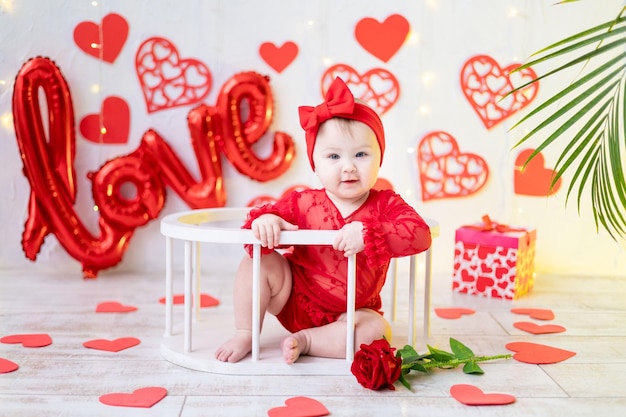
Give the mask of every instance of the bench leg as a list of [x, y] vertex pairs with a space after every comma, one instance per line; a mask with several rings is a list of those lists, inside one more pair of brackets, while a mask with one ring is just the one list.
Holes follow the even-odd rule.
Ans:
[[252, 301], [252, 360], [256, 362], [259, 358], [260, 350], [260, 332], [261, 328], [260, 323], [260, 288], [261, 244], [253, 244], [253, 270]]
[[166, 312], [165, 321], [165, 337], [172, 336], [173, 306], [173, 294], [172, 271], [172, 237], [166, 237], [165, 257], [166, 255], [165, 264], [166, 281], [165, 290], [165, 308]]
[[191, 352], [192, 346], [192, 302], [193, 304], [192, 295], [192, 254], [191, 241], [185, 241], [184, 244], [184, 352]]

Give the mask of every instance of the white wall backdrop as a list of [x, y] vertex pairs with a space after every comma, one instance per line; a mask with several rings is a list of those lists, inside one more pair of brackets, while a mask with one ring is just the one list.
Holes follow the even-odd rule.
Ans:
[[[321, 77], [332, 64], [346, 64], [362, 75], [371, 70], [386, 70], [395, 76], [400, 92], [398, 100], [382, 117], [387, 133], [387, 149], [381, 175], [423, 215], [441, 222], [441, 237], [435, 241], [435, 269], [451, 272], [455, 229], [462, 225], [478, 222], [485, 213], [498, 222], [538, 229], [536, 268], [538, 272], [559, 272], [567, 274], [626, 275], [626, 250], [602, 231], [596, 232], [589, 203], [585, 200], [579, 216], [575, 204], [564, 205], [569, 176], [555, 195], [537, 197], [514, 193], [515, 159], [522, 149], [511, 149], [524, 132], [523, 128], [508, 131], [528, 110], [528, 106], [487, 130], [462, 92], [459, 75], [464, 64], [475, 55], [488, 55], [503, 68], [522, 61], [541, 47], [587, 27], [613, 18], [624, 4], [623, 0], [584, 1], [567, 5], [554, 5], [554, 0], [389, 0], [385, 1], [341, 0], [326, 1], [248, 0], [135, 0], [6, 0], [0, 1], [0, 232], [0, 269], [57, 270], [82, 276], [80, 262], [68, 255], [54, 234], [48, 235], [34, 263], [25, 257], [21, 242], [28, 214], [31, 189], [25, 175], [13, 123], [12, 97], [16, 75], [27, 59], [41, 55], [57, 63], [70, 87], [76, 130], [76, 200], [73, 210], [97, 238], [99, 213], [93, 209], [92, 186], [86, 174], [99, 170], [107, 161], [134, 152], [148, 128], [159, 132], [193, 175], [199, 179], [199, 169], [190, 141], [186, 115], [200, 103], [215, 105], [221, 86], [238, 72], [253, 71], [269, 76], [274, 100], [274, 119], [258, 150], [262, 155], [271, 145], [273, 131], [289, 133], [296, 143], [296, 157], [290, 169], [277, 179], [262, 183], [240, 173], [223, 157], [224, 187], [228, 195], [227, 206], [243, 206], [256, 196], [278, 196], [291, 185], [317, 185], [306, 158], [303, 136], [297, 117], [297, 106], [321, 102]], [[177, 49], [181, 59], [195, 59], [209, 68], [212, 79], [211, 91], [199, 102], [148, 113], [135, 65], [136, 50], [147, 38], [167, 38]], [[480, 191], [461, 197], [423, 200], [415, 151], [421, 139], [433, 131], [443, 131], [454, 137], [461, 152], [479, 155], [488, 165], [489, 177]], [[117, 270], [161, 270], [164, 266], [164, 241], [159, 232], [159, 218], [189, 208], [171, 188], [166, 188], [166, 203], [158, 218], [136, 229], [120, 264], [100, 272], [100, 277]], [[115, 62], [105, 62], [80, 50], [72, 35], [81, 21], [99, 23], [111, 12], [122, 16], [128, 24], [129, 33]], [[130, 128], [126, 144], [95, 143], [84, 139], [78, 127], [82, 118], [99, 112], [106, 97], [123, 97], [130, 110]], [[356, 39], [355, 28], [365, 17], [381, 21], [397, 13], [410, 24], [410, 35], [387, 63], [365, 50]], [[261, 44], [268, 41], [280, 46], [289, 40], [298, 46], [298, 55], [283, 71], [277, 72], [258, 54]], [[572, 80], [563, 78], [542, 82], [531, 108]], [[544, 152], [546, 167], [554, 166], [558, 152], [553, 148]], [[239, 249], [212, 248], [213, 254], [240, 254]], [[540, 75], [545, 68], [537, 67], [533, 69]]]

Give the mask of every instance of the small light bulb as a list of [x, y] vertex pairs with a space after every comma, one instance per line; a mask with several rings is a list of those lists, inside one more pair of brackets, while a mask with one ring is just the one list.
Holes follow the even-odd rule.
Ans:
[[100, 130], [100, 132], [103, 136], [104, 135], [107, 133], [107, 129], [104, 127], [103, 126]]
[[91, 48], [96, 49], [100, 48], [100, 45], [96, 43], [91, 43], [90, 46]]

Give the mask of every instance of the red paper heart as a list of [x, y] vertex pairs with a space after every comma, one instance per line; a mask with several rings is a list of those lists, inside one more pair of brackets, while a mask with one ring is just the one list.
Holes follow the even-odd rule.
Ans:
[[539, 325], [535, 323], [529, 322], [514, 322], [513, 326], [521, 330], [534, 334], [548, 334], [565, 332], [566, 330], [563, 326], [557, 325]]
[[[202, 308], [211, 307], [219, 305], [219, 300], [207, 294], [200, 294], [200, 307]], [[184, 304], [184, 294], [173, 295], [173, 304], [177, 305]], [[166, 303], [165, 302], [165, 297], [161, 297], [158, 301], [162, 304]]]
[[104, 404], [114, 406], [151, 408], [151, 407], [163, 399], [167, 394], [167, 389], [160, 387], [148, 387], [135, 390], [132, 394], [124, 393], [116, 393], [106, 394], [99, 397], [99, 401]]
[[556, 172], [552, 169], [545, 168], [545, 162], [542, 152], [535, 155], [531, 161], [524, 168], [524, 164], [528, 158], [534, 151], [534, 149], [528, 149], [521, 152], [517, 157], [515, 162], [514, 181], [514, 189], [516, 194], [532, 196], [548, 196], [556, 193], [559, 189], [561, 185], [561, 178], [558, 179], [553, 188], [550, 188], [552, 180]]
[[80, 132], [88, 141], [96, 143], [113, 144], [124, 144], [128, 142], [130, 119], [130, 112], [128, 104], [124, 99], [112, 95], [104, 100], [100, 114], [92, 114], [83, 118], [80, 123]]
[[455, 138], [443, 131], [434, 131], [423, 137], [418, 146], [417, 158], [421, 187], [422, 201], [435, 199], [463, 197], [478, 192], [485, 184], [489, 175], [488, 165], [482, 157], [472, 153], [461, 153]]
[[514, 308], [510, 311], [515, 314], [527, 315], [533, 319], [544, 320], [551, 320], [555, 318], [553, 311], [549, 309], [529, 308]]
[[136, 70], [149, 113], [170, 108], [196, 103], [202, 100], [210, 91], [212, 84], [212, 76], [207, 66], [198, 60], [194, 59], [180, 59], [178, 50], [169, 40], [157, 37], [147, 39], [141, 44], [137, 51], [135, 59]]
[[249, 207], [259, 207], [266, 204], [272, 204], [285, 197], [292, 193], [294, 191], [300, 191], [305, 190], [310, 188], [309, 186], [297, 184], [288, 188], [283, 192], [279, 198], [273, 197], [274, 196], [264, 195], [258, 196], [249, 201], [246, 206]]
[[52, 338], [47, 334], [18, 334], [14, 335], [11, 335], [0, 338], [0, 343], [13, 344], [21, 343], [23, 347], [44, 347], [52, 344]]
[[488, 130], [516, 112], [530, 104], [537, 94], [539, 84], [535, 83], [505, 98], [507, 94], [515, 88], [537, 78], [536, 74], [530, 67], [512, 74], [512, 70], [518, 68], [521, 64], [513, 64], [503, 68], [491, 57], [484, 55], [479, 55], [471, 58], [465, 63], [461, 71], [460, 80], [463, 93]]
[[[74, 41], [81, 50], [94, 57], [101, 59], [106, 62], [113, 63], [120, 53], [127, 39], [129, 28], [127, 21], [122, 16], [112, 13], [105, 16], [102, 20], [102, 25], [97, 25], [96, 23], [87, 21], [79, 23], [75, 28], [73, 34]], [[99, 37], [102, 33], [102, 38]]]
[[485, 393], [479, 388], [475, 386], [466, 384], [458, 384], [452, 386], [450, 389], [450, 395], [458, 401], [466, 405], [505, 405], [510, 404], [516, 401], [516, 397], [508, 394], [494, 393]]
[[468, 308], [435, 308], [434, 310], [436, 315], [441, 318], [448, 319], [457, 319], [464, 315], [472, 315], [476, 311]]
[[268, 42], [262, 43], [259, 49], [259, 54], [269, 66], [273, 68], [276, 72], [281, 73], [285, 68], [291, 64], [298, 54], [299, 50], [297, 44], [291, 41], [286, 41], [281, 47], [277, 47], [274, 43]]
[[323, 404], [316, 400], [308, 397], [299, 396], [286, 399], [284, 407], [278, 407], [270, 409], [268, 412], [268, 417], [316, 417], [329, 415], [330, 413]]
[[325, 71], [322, 77], [322, 95], [325, 96], [328, 89], [336, 77], [340, 77], [348, 86], [354, 95], [364, 101], [374, 109], [381, 115], [388, 111], [397, 101], [400, 93], [399, 83], [395, 76], [390, 72], [381, 68], [374, 68], [361, 75], [353, 68], [345, 64], [336, 64]]
[[137, 310], [137, 307], [128, 305], [124, 305], [118, 302], [103, 302], [98, 304], [96, 308], [96, 313], [123, 313], [135, 311]]
[[506, 345], [505, 347], [510, 350], [516, 352], [513, 356], [513, 358], [521, 362], [533, 364], [550, 364], [563, 361], [575, 355], [577, 353], [566, 350], [545, 345], [526, 342], [513, 342]]
[[0, 359], [0, 373], [9, 373], [14, 371], [18, 369], [19, 367], [17, 364], [7, 359], [1, 358]]
[[112, 352], [118, 352], [125, 349], [138, 345], [140, 343], [139, 339], [132, 337], [125, 337], [112, 340], [102, 339], [95, 339], [84, 342], [83, 347]]
[[409, 32], [410, 26], [408, 20], [400, 14], [393, 14], [386, 18], [382, 23], [373, 18], [369, 17], [361, 19], [357, 24], [355, 28], [355, 36], [357, 41], [365, 50], [385, 62], [388, 62], [391, 57], [397, 52], [405, 41]]

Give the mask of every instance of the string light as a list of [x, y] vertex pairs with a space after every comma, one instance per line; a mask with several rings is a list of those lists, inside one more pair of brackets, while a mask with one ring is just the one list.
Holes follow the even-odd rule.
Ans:
[[9, 13], [13, 11], [13, 0], [0, 0], [0, 9], [4, 11]]
[[96, 1], [92, 1], [91, 4], [92, 6], [96, 7], [98, 6], [98, 2]]
[[515, 7], [511, 6], [509, 9], [509, 13], [508, 17], [511, 18], [519, 17], [520, 13]]
[[9, 131], [13, 131], [13, 118], [11, 113], [4, 113], [0, 118], [0, 125]]
[[100, 92], [100, 85], [98, 84], [93, 84], [90, 89], [92, 93], [96, 94]]

